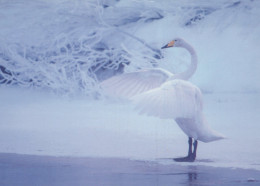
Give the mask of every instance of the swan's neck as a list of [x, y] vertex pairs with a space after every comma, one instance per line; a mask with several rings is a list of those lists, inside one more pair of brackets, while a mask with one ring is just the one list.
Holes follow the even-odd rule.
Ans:
[[188, 50], [191, 56], [191, 62], [187, 70], [185, 71], [174, 75], [173, 79], [179, 79], [188, 80], [195, 72], [197, 68], [197, 64], [198, 62], [196, 53], [193, 47], [186, 43], [184, 43], [182, 47]]

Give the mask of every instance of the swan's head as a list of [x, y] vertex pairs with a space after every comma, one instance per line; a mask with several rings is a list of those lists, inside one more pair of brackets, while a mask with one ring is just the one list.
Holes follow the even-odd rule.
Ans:
[[161, 48], [162, 49], [173, 47], [182, 47], [185, 43], [186, 42], [182, 39], [180, 38], [176, 38]]

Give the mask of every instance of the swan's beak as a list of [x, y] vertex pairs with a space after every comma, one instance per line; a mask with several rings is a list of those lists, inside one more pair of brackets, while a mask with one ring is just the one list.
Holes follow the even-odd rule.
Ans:
[[170, 48], [168, 47], [173, 47], [175, 42], [173, 41], [171, 41], [171, 42], [162, 47], [161, 49]]
[[168, 44], [162, 47], [160, 48], [163, 49], [168, 48]]

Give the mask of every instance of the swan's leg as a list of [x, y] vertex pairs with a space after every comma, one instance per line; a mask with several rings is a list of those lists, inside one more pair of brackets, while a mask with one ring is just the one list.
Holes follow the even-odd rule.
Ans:
[[192, 143], [193, 141], [191, 137], [189, 137], [188, 143], [189, 145], [188, 156], [179, 158], [174, 158], [175, 161], [180, 162], [192, 162], [194, 161], [196, 157], [197, 141], [196, 139], [193, 145], [194, 145], [194, 150], [192, 153]]
[[192, 141], [193, 141], [191, 137], [189, 137], [188, 143], [189, 145], [188, 156], [191, 156], [192, 152]]
[[193, 149], [194, 147], [193, 151], [192, 156], [194, 159], [195, 161], [196, 157], [196, 154], [198, 142], [196, 139], [193, 144]]

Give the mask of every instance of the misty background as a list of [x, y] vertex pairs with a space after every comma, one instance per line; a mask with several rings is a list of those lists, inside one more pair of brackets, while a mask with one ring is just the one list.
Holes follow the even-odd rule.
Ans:
[[260, 159], [259, 139], [260, 83], [260, 54], [259, 50], [260, 34], [260, 0], [217, 0], [213, 1], [167, 0], [163, 1], [143, 0], [124, 1], [120, 0], [56, 0], [52, 1], [36, 0], [0, 0], [0, 146], [0, 153], [11, 153], [62, 156], [116, 157], [140, 159], [172, 158], [186, 154], [187, 138], [173, 120], [162, 120], [157, 118], [138, 115], [129, 103], [114, 103], [104, 98], [99, 82], [114, 75], [146, 68], [160, 67], [176, 73], [186, 69], [190, 62], [190, 55], [185, 49], [173, 48], [161, 51], [160, 48], [176, 37], [181, 37], [193, 46], [198, 56], [198, 69], [190, 80], [202, 90], [204, 101], [204, 112], [212, 128], [226, 135], [228, 139], [209, 144], [199, 143], [198, 160], [197, 164], [260, 169], [259, 163]]

